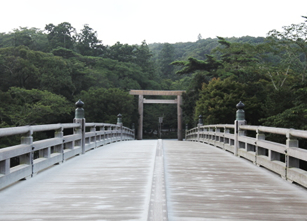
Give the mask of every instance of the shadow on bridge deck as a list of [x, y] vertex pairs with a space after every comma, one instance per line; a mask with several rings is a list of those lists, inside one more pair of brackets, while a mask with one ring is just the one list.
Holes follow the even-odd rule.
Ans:
[[71, 159], [60, 165], [51, 168], [26, 181], [20, 182], [0, 191], [0, 220], [160, 220], [172, 220], [176, 221], [187, 220], [307, 220], [307, 190], [300, 188], [253, 164], [214, 147], [198, 143], [176, 141], [172, 140], [144, 140], [114, 143], [88, 152], [84, 155]]

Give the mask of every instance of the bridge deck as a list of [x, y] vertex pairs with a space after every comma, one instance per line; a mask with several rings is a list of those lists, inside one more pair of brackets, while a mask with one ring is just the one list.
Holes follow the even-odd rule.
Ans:
[[196, 143], [164, 140], [161, 142], [144, 140], [114, 143], [88, 152], [84, 155], [71, 159], [60, 165], [51, 168], [26, 181], [20, 182], [0, 191], [0, 220], [160, 220], [172, 220], [176, 221], [187, 220], [307, 220], [307, 190], [301, 188], [287, 182], [267, 171], [217, 148], [207, 145]]

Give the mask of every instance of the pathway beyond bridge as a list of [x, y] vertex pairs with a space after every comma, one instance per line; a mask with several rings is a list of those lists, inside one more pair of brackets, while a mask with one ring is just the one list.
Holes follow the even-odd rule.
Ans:
[[90, 151], [83, 155], [75, 157], [64, 163], [42, 172], [28, 180], [19, 182], [0, 191], [0, 220], [145, 220], [172, 220], [177, 221], [184, 220], [188, 221], [199, 220], [307, 220], [307, 190], [298, 186], [289, 183], [278, 176], [245, 160], [239, 158], [221, 149], [201, 143], [166, 140], [142, 140], [113, 143]]

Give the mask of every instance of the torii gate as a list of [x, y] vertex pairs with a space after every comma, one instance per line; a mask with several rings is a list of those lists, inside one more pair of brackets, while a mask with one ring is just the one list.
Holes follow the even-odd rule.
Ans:
[[[178, 117], [177, 132], [178, 140], [182, 141], [183, 140], [182, 129], [182, 107], [181, 109], [182, 101], [182, 95], [185, 91], [182, 90], [178, 91], [166, 91], [146, 90], [130, 90], [129, 94], [132, 95], [137, 95], [139, 96], [138, 109], [139, 114], [138, 131], [137, 138], [138, 140], [142, 140], [143, 134], [143, 104], [150, 103], [171, 104], [177, 104], [177, 119]], [[163, 99], [165, 100], [149, 99], [145, 99], [144, 97], [145, 95], [172, 96], [177, 96], [177, 99], [173, 100], [169, 100]]]

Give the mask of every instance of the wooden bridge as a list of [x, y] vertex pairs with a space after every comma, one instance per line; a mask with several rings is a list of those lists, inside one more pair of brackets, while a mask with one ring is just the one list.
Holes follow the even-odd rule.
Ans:
[[[117, 124], [93, 123], [85, 123], [82, 107], [77, 107], [74, 123], [18, 127], [0, 129], [0, 137], [21, 135], [21, 144], [0, 149], [0, 220], [117, 220], [155, 220], [159, 221], [170, 220], [176, 221], [221, 220], [307, 220], [307, 173], [306, 169], [307, 151], [299, 145], [299, 140], [307, 139], [307, 131], [246, 125], [244, 120], [239, 116], [233, 125], [203, 125], [199, 123], [197, 127], [185, 131], [185, 141], [167, 140], [134, 140], [135, 131], [123, 126], [119, 117]], [[54, 136], [38, 141], [35, 134], [43, 131], [54, 131]], [[284, 137], [285, 144], [266, 139], [267, 134], [277, 134]]]
[[39, 173], [31, 179], [19, 182], [0, 190], [0, 220], [165, 220], [293, 220], [306, 220], [307, 190], [301, 187], [290, 183], [265, 169], [258, 167], [247, 161], [234, 156], [228, 152], [210, 145], [196, 142], [165, 140], [144, 140], [136, 141], [117, 142], [91, 150], [83, 155], [75, 157], [61, 164]]

